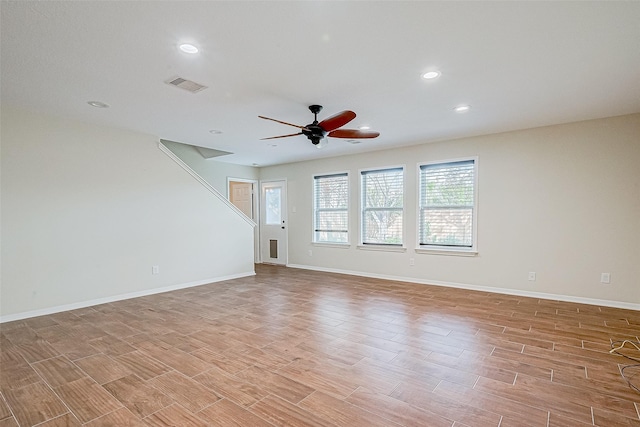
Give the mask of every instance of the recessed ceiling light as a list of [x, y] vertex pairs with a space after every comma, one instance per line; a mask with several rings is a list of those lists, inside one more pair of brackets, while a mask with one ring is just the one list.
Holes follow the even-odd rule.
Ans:
[[197, 51], [199, 51], [197, 47], [193, 45], [188, 43], [184, 43], [179, 46], [179, 49], [184, 52], [187, 53], [194, 54], [199, 52]]
[[469, 106], [471, 105], [460, 105], [454, 108], [455, 113], [456, 112], [461, 113], [469, 111], [471, 107]]
[[429, 71], [423, 74], [422, 73], [422, 78], [427, 79], [434, 79], [440, 76], [441, 73], [438, 71]]
[[215, 129], [211, 129], [210, 131], [209, 129], [209, 133], [216, 135], [222, 134], [223, 132], [219, 130]]
[[364, 125], [362, 126], [360, 126], [359, 129], [362, 130], [366, 130], [370, 129], [370, 126]]
[[109, 108], [109, 105], [105, 103], [98, 101], [88, 101], [87, 103], [92, 106], [98, 108]]

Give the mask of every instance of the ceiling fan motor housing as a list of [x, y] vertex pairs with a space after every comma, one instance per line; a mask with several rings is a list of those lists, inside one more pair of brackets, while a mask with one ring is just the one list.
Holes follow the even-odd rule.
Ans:
[[315, 145], [319, 144], [320, 142], [325, 136], [327, 132], [317, 124], [317, 121], [314, 121], [314, 123], [307, 125], [302, 129], [302, 133]]

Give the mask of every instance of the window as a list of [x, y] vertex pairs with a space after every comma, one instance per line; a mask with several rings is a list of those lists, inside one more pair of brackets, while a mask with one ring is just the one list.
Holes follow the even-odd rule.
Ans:
[[394, 168], [392, 169], [361, 171], [362, 205], [361, 237], [363, 245], [371, 244], [378, 245], [390, 245], [403, 246], [403, 212], [404, 168]]
[[323, 175], [314, 177], [314, 236], [313, 241], [316, 243], [348, 243], [348, 204], [349, 200], [348, 181], [348, 173], [339, 173], [341, 174]]
[[442, 163], [420, 165], [419, 243], [420, 247], [441, 247], [468, 250], [475, 248], [476, 181], [476, 160], [465, 160]]
[[265, 225], [280, 225], [282, 220], [281, 203], [281, 188], [275, 187], [277, 188], [265, 188], [265, 202], [266, 206], [265, 213], [266, 211]]

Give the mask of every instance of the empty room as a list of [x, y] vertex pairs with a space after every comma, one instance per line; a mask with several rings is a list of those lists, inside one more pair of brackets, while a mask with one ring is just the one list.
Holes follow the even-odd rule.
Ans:
[[283, 426], [372, 427], [640, 426], [640, 2], [238, 1], [0, 1], [0, 280], [0, 427], [125, 426]]

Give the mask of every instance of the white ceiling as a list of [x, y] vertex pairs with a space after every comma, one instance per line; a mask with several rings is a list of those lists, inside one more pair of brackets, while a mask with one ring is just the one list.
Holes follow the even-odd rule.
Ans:
[[[640, 112], [640, 2], [543, 2], [259, 1], [200, 1], [134, 1], [38, 2], [1, 1], [1, 104], [152, 134], [162, 138], [235, 153], [216, 160], [261, 166], [469, 136]], [[303, 136], [266, 141], [259, 138], [297, 132], [295, 128], [259, 119], [260, 114], [300, 125], [311, 123], [310, 103], [324, 105], [319, 120], [349, 108], [359, 115], [346, 128], [367, 124], [382, 135], [357, 145], [331, 137], [327, 146], [319, 151]], [[163, 83], [175, 75], [209, 86], [195, 95]], [[180, 42], [190, 42], [201, 48], [198, 55], [187, 55], [176, 48]], [[441, 70], [441, 77], [433, 81], [422, 80], [420, 74], [431, 69]], [[471, 104], [471, 111], [461, 114], [452, 110], [459, 104]], [[86, 103], [93, 100], [110, 104], [108, 109], [93, 108]], [[223, 131], [218, 136], [208, 132], [214, 129]]]

